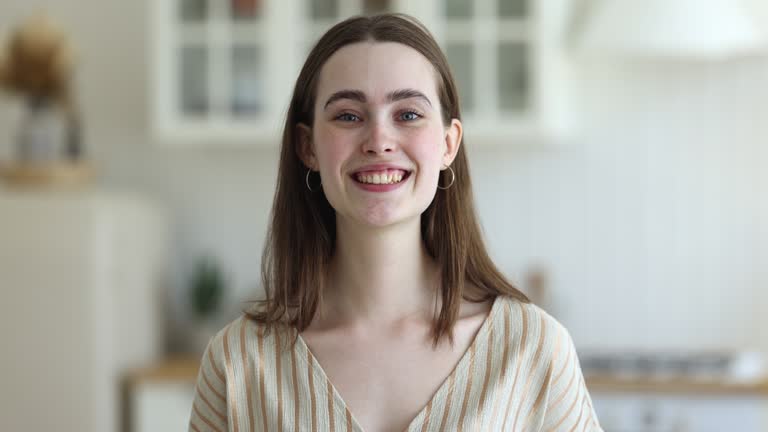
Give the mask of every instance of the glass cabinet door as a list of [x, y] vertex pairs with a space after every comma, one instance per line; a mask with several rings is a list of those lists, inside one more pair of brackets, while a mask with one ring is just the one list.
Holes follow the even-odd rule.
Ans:
[[441, 0], [444, 26], [442, 44], [456, 78], [464, 112], [470, 117], [501, 118], [520, 115], [530, 109], [531, 81], [529, 75], [533, 59], [529, 31], [531, 27], [528, 0], [477, 0], [472, 2], [459, 0]]
[[264, 93], [265, 81], [262, 55], [263, 27], [262, 18], [263, 0], [176, 0], [178, 8], [177, 23], [179, 43], [178, 59], [174, 74], [178, 83], [178, 113], [183, 118], [215, 117], [219, 119], [238, 118], [260, 115], [265, 107]]
[[162, 50], [154, 56], [163, 66], [155, 104], [167, 129], [186, 129], [188, 138], [206, 130], [212, 137], [235, 130], [244, 138], [256, 133], [265, 136], [276, 132], [268, 128], [280, 124], [298, 69], [317, 39], [333, 25], [351, 16], [400, 11], [417, 17], [433, 32], [446, 55], [456, 81], [466, 130], [506, 137], [510, 132], [509, 124], [518, 129], [549, 127], [549, 118], [557, 120], [564, 107], [559, 100], [552, 100], [563, 92], [547, 90], [563, 88], [558, 80], [565, 70], [552, 45], [553, 38], [543, 37], [542, 28], [552, 28], [552, 11], [558, 12], [551, 0], [239, 0], [152, 0], [153, 7], [162, 11], [163, 19], [155, 22]]

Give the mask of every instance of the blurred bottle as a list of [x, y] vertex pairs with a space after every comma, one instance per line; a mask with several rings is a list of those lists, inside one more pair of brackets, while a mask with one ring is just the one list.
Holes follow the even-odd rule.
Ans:
[[543, 265], [534, 265], [527, 270], [525, 274], [525, 285], [524, 290], [526, 294], [533, 303], [545, 310], [549, 312], [550, 306], [550, 299], [548, 273]]

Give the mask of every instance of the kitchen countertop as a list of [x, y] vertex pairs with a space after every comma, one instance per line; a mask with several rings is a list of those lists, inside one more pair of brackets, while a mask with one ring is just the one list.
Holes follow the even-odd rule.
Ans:
[[[678, 378], [662, 379], [640, 378], [623, 378], [612, 376], [601, 376], [596, 375], [584, 377], [590, 393], [652, 393], [713, 396], [756, 397], [768, 397], [768, 378], [742, 383], [707, 380], [684, 379]], [[127, 383], [131, 385], [166, 382], [189, 382], [193, 384], [197, 378], [199, 366], [199, 359], [195, 357], [172, 357], [164, 360], [157, 364], [133, 370], [126, 374]]]

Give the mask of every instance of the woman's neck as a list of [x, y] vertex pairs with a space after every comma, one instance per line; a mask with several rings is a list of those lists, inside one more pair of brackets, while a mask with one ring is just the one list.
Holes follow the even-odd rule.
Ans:
[[418, 219], [380, 229], [356, 225], [337, 217], [336, 249], [332, 262], [327, 288], [324, 294], [324, 310], [335, 323], [356, 326], [373, 326], [386, 325], [410, 318], [431, 322], [435, 305], [435, 291], [438, 281], [438, 268], [424, 248]]

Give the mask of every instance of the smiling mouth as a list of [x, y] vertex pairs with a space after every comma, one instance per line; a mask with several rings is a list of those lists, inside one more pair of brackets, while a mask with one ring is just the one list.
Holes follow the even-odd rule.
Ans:
[[410, 171], [398, 170], [392, 170], [372, 171], [355, 173], [351, 175], [352, 179], [359, 183], [363, 184], [384, 185], [401, 183], [409, 177], [411, 173]]

